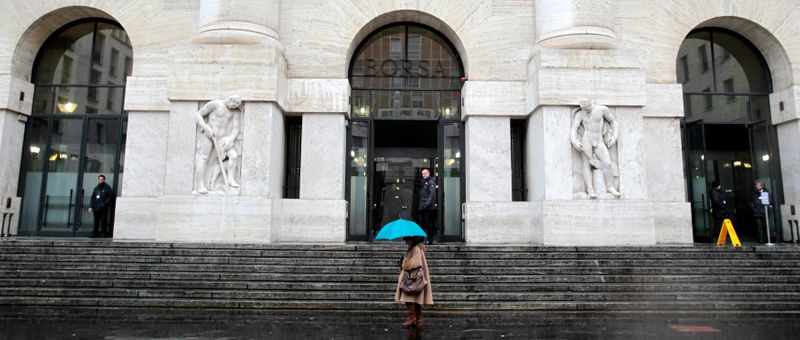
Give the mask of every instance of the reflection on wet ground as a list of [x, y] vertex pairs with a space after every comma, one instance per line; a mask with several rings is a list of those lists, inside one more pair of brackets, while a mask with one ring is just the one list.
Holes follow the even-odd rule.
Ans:
[[630, 313], [501, 313], [483, 314], [479, 312], [451, 313], [435, 313], [428, 316], [424, 330], [403, 329], [400, 325], [405, 317], [399, 309], [396, 313], [376, 312], [273, 312], [200, 311], [97, 309], [27, 310], [2, 307], [0, 311], [0, 339], [591, 339], [796, 339], [800, 333], [800, 313], [767, 314], [759, 313], [672, 313], [668, 314]]

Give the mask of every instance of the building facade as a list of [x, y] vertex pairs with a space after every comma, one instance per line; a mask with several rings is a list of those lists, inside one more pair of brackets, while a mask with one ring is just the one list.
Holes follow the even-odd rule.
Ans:
[[419, 219], [420, 170], [429, 167], [437, 181], [438, 240], [474, 244], [614, 245], [686, 244], [713, 240], [708, 193], [710, 182], [721, 182], [729, 216], [742, 237], [755, 237], [752, 184], [764, 181], [774, 203], [767, 213], [772, 236], [784, 241], [793, 238], [800, 201], [800, 91], [793, 78], [800, 75], [800, 26], [791, 20], [800, 9], [793, 1], [587, 1], [581, 0], [477, 1], [237, 1], [225, 0], [41, 1], [23, 2], [3, 0], [0, 7], [8, 19], [0, 28], [0, 181], [4, 222], [15, 236], [87, 236], [92, 230], [92, 215], [86, 211], [97, 176], [103, 174], [119, 195], [108, 220], [114, 225], [114, 240], [230, 242], [309, 242], [332, 243], [372, 241], [379, 227], [396, 218]]

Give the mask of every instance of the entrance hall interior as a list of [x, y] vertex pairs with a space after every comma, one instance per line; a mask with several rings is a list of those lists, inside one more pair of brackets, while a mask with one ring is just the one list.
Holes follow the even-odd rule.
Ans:
[[371, 234], [373, 239], [383, 225], [398, 218], [419, 221], [418, 210], [419, 194], [422, 183], [421, 170], [429, 167], [435, 177], [437, 142], [437, 135], [438, 121], [418, 121], [376, 120], [374, 124], [374, 146], [372, 198], [372, 213]]

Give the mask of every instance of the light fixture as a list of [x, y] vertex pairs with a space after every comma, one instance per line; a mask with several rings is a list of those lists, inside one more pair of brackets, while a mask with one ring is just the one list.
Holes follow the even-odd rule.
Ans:
[[764, 154], [762, 157], [762, 160], [766, 162], [767, 161], [769, 161], [770, 157], [768, 154]]
[[704, 154], [701, 154], [700, 157], [701, 160], [704, 160]]
[[748, 168], [752, 168], [752, 165], [749, 163], [743, 163], [743, 165], [744, 167], [750, 169]]
[[70, 156], [69, 155], [65, 153], [61, 153], [60, 155], [59, 153], [59, 158], [62, 159], [66, 159]]
[[355, 151], [353, 150], [352, 149], [350, 153], [351, 157], [355, 157]]
[[450, 158], [452, 159], [447, 159], [447, 164], [448, 166], [452, 166], [455, 162], [455, 159], [454, 159]]
[[77, 108], [78, 104], [70, 102], [65, 102], [67, 103], [58, 103], [57, 105], [60, 112], [65, 113], [73, 113]]
[[457, 151], [455, 154], [455, 158], [458, 159], [461, 157], [460, 151]]
[[31, 153], [36, 154], [38, 155], [40, 152], [40, 148], [37, 146], [30, 146], [30, 148], [29, 148]]
[[734, 161], [733, 164], [736, 167], [742, 166], [742, 162], [740, 161]]

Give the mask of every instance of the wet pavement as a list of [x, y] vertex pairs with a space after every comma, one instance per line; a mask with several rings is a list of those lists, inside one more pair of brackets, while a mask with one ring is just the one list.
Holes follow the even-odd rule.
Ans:
[[399, 310], [395, 313], [379, 312], [277, 312], [267, 311], [253, 312], [207, 311], [187, 311], [95, 310], [74, 309], [56, 310], [11, 310], [5, 307], [0, 312], [0, 339], [797, 339], [800, 334], [800, 313], [767, 314], [757, 313], [624, 313], [502, 313], [482, 314], [478, 312], [454, 313], [438, 313], [427, 316], [426, 325], [422, 330], [402, 328], [403, 312]]

